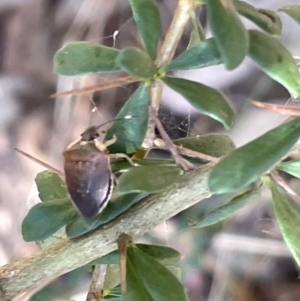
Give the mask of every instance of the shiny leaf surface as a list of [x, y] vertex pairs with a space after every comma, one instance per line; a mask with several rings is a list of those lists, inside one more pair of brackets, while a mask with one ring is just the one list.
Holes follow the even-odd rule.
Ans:
[[123, 294], [124, 301], [140, 300], [147, 301], [158, 301], [156, 300], [165, 301], [186, 301], [187, 299], [184, 287], [183, 286], [175, 275], [167, 268], [147, 254], [143, 252], [133, 244], [129, 244], [127, 251], [127, 263], [126, 267], [127, 271], [126, 275], [127, 279], [127, 291]]
[[248, 52], [249, 40], [247, 31], [241, 21], [233, 4], [231, 0], [224, 1], [222, 0], [206, 0], [208, 22], [211, 29], [215, 38], [216, 42], [221, 54], [221, 56], [226, 67], [229, 70], [235, 69], [244, 59]]
[[120, 52], [116, 60], [118, 65], [122, 71], [124, 71], [131, 75], [144, 79], [149, 79], [153, 78], [157, 71], [153, 61], [146, 52], [137, 48], [129, 48]]
[[165, 68], [166, 72], [170, 71], [181, 70], [187, 70], [207, 67], [208, 66], [217, 65], [223, 63], [222, 59], [214, 38], [212, 38], [202, 41], [198, 44], [186, 50], [176, 58]]
[[256, 180], [262, 175], [268, 171], [279, 161], [284, 157], [296, 142], [300, 135], [300, 119], [298, 118], [281, 125], [268, 132], [256, 139], [237, 149], [224, 158], [215, 166], [210, 175], [208, 183], [211, 191], [217, 194], [231, 192], [241, 188]]
[[[180, 262], [181, 256], [179, 252], [169, 247], [161, 246], [157, 245], [141, 244], [136, 244], [136, 247], [143, 252], [147, 254], [153, 258], [161, 263], [161, 264], [170, 266], [178, 264]], [[119, 259], [120, 259], [118, 250], [116, 250], [102, 257], [95, 260], [90, 263], [91, 265], [98, 264], [119, 264]]]
[[95, 74], [99, 73], [108, 72], [120, 71], [119, 67], [116, 63], [116, 59], [119, 53], [117, 49], [87, 42], [74, 42], [68, 44], [64, 46], [55, 54], [54, 59], [54, 72], [55, 72], [61, 75], [72, 76], [78, 75]]
[[184, 79], [178, 78], [165, 77], [161, 80], [172, 89], [180, 94], [194, 107], [202, 113], [222, 123], [225, 128], [228, 129], [233, 125], [234, 121], [234, 113], [231, 107], [224, 96], [221, 93], [214, 89], [205, 85], [192, 81]]
[[300, 97], [300, 75], [297, 64], [292, 56], [288, 50], [276, 39], [272, 37], [267, 34], [254, 30], [249, 30], [250, 41], [249, 56], [250, 56], [262, 71], [263, 71], [269, 76], [284, 86], [290, 93], [294, 98]]
[[64, 199], [53, 200], [42, 203], [37, 204], [31, 208], [22, 223], [22, 233], [24, 241], [32, 241], [45, 240], [64, 226], [68, 223], [75, 219], [78, 214], [77, 210], [73, 206], [69, 197]]
[[292, 18], [300, 25], [300, 5], [292, 5], [290, 6], [285, 6], [278, 10], [282, 12], [283, 12], [290, 16]]
[[62, 178], [57, 174], [53, 172], [48, 171], [45, 171], [38, 173], [35, 179], [36, 184], [39, 192], [39, 197], [42, 202], [44, 202], [59, 199], [63, 199], [69, 197], [69, 193], [68, 193], [66, 185]]
[[273, 35], [277, 35], [281, 34], [282, 27], [282, 23], [277, 13], [271, 10], [263, 9], [257, 9], [251, 5], [243, 1], [234, 1], [233, 3], [239, 14], [243, 15], [246, 18], [250, 20], [254, 23], [259, 27], [268, 33]]
[[[289, 194], [280, 187], [276, 185], [272, 179], [268, 177], [263, 178], [270, 188], [272, 192], [273, 199], [273, 203], [277, 221], [281, 232], [285, 241], [298, 265], [300, 266], [300, 248], [299, 244], [300, 228], [300, 210], [299, 205], [295, 203], [295, 202]], [[294, 209], [297, 205], [298, 210]]]
[[244, 207], [247, 203], [251, 201], [257, 196], [259, 192], [257, 188], [252, 190], [248, 191], [234, 198], [228, 203], [210, 212], [206, 215], [198, 222], [193, 223], [192, 227], [197, 228], [205, 227], [211, 225], [212, 225], [224, 220], [232, 215], [240, 209]]
[[138, 28], [139, 33], [141, 37], [145, 48], [150, 56], [154, 60], [156, 57], [156, 53], [158, 44], [161, 34], [161, 25], [159, 12], [158, 8], [153, 0], [129, 0], [130, 5], [133, 13], [133, 17]]
[[195, 137], [190, 137], [173, 140], [173, 144], [180, 146], [202, 153], [215, 157], [220, 157], [225, 156], [232, 152], [235, 148], [234, 142], [226, 135], [215, 133], [211, 133], [213, 134], [202, 135]]
[[149, 87], [145, 85], [141, 84], [139, 88], [132, 95], [127, 101], [119, 113], [115, 118], [120, 118], [126, 116], [134, 116], [134, 118], [120, 120], [115, 122], [112, 126], [107, 132], [104, 141], [112, 139], [115, 134], [118, 140], [115, 143], [108, 147], [109, 153], [124, 153], [131, 154], [135, 152], [140, 146], [143, 142], [147, 127], [148, 121], [148, 109]]
[[293, 161], [283, 162], [279, 163], [276, 167], [277, 169], [285, 172], [295, 177], [300, 178], [300, 161], [298, 160], [291, 160]]
[[142, 192], [151, 193], [156, 193], [163, 190], [167, 187], [171, 185], [175, 182], [182, 172], [180, 168], [176, 166], [135, 166], [137, 167], [132, 167], [129, 171], [121, 175], [121, 176], [118, 180], [118, 184], [117, 186], [120, 193]]

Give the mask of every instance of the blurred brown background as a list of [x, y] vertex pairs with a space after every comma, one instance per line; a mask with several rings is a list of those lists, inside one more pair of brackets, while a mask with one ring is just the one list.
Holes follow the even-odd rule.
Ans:
[[[140, 45], [135, 27], [127, 1], [106, 0], [0, 0], [0, 265], [34, 254], [38, 249], [34, 243], [24, 243], [21, 233], [21, 222], [31, 206], [38, 201], [34, 180], [36, 174], [44, 168], [13, 151], [11, 147], [16, 147], [58, 168], [62, 169], [62, 151], [72, 141], [90, 124], [98, 124], [113, 118], [137, 86], [132, 85], [99, 93], [53, 100], [49, 98], [50, 94], [109, 80], [112, 76], [59, 77], [52, 72], [52, 59], [56, 51], [67, 42], [81, 40], [92, 41], [119, 48]], [[281, 239], [270, 204], [268, 192], [222, 225], [200, 230], [191, 230], [187, 227], [189, 219], [198, 218], [225, 201], [225, 197], [209, 199], [153, 230], [144, 240], [170, 245], [183, 253], [183, 279], [187, 286], [191, 300], [236, 300], [255, 301], [274, 300], [289, 301], [300, 300], [300, 289], [296, 266]], [[183, 77], [204, 83], [221, 90], [228, 96], [237, 113], [237, 122], [230, 134], [238, 146], [243, 144], [278, 124], [283, 120], [282, 116], [252, 108], [246, 100], [253, 99], [283, 104], [287, 103], [289, 96], [285, 90], [260, 72], [247, 58], [237, 70], [230, 72], [219, 66], [178, 73]], [[171, 138], [176, 138], [190, 134], [202, 134], [223, 130], [218, 124], [210, 119], [199, 115], [171, 90], [165, 88], [160, 116]], [[78, 282], [77, 293], [84, 291], [88, 282], [87, 274], [81, 270], [70, 278], [64, 277], [56, 283], [55, 294], [51, 289], [31, 300], [81, 300], [79, 295], [74, 297], [73, 285]], [[300, 27], [284, 14], [280, 14], [283, 22], [283, 41], [295, 57], [300, 56]], [[165, 33], [170, 22], [177, 0], [156, 0], [159, 6]], [[300, 4], [300, 1], [269, 0], [259, 1], [246, 1], [262, 8], [277, 9], [285, 5]], [[178, 50], [183, 51], [189, 40], [189, 28], [187, 28]], [[205, 24], [205, 11], [198, 10], [199, 19]], [[249, 22], [244, 20], [247, 27], [255, 27]], [[295, 180], [292, 187], [299, 189]], [[91, 112], [95, 106], [97, 111]]]

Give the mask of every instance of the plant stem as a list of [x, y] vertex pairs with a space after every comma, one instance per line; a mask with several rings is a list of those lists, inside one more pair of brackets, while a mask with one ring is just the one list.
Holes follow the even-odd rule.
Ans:
[[10, 300], [17, 295], [35, 287], [43, 282], [85, 265], [95, 259], [103, 256], [111, 252], [117, 248], [116, 239], [116, 233], [126, 233], [134, 237], [143, 234], [164, 221], [211, 195], [207, 185], [207, 178], [214, 164], [210, 163], [194, 171], [185, 174], [162, 192], [148, 197], [142, 200], [119, 217], [96, 230], [88, 234], [72, 240], [64, 239], [40, 251], [32, 257], [13, 262], [7, 265], [0, 267], [0, 300], [5, 301]]
[[[173, 58], [177, 47], [181, 37], [184, 31], [185, 26], [188, 21], [193, 10], [194, 0], [179, 0], [177, 7], [174, 14], [173, 18], [166, 35], [165, 39], [159, 52], [156, 61], [156, 65], [159, 69], [164, 66], [170, 62]], [[155, 81], [152, 85], [150, 93], [149, 118], [148, 127], [143, 144], [143, 148], [147, 149], [147, 150], [152, 148], [155, 135], [155, 124], [150, 115], [151, 107], [157, 112], [158, 111], [161, 98], [163, 84], [159, 81]]]

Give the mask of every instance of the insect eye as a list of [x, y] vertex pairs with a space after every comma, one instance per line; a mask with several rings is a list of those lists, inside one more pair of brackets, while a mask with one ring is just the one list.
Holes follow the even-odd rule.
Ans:
[[89, 128], [86, 131], [81, 134], [82, 140], [85, 141], [91, 141], [99, 137], [98, 128], [93, 126]]

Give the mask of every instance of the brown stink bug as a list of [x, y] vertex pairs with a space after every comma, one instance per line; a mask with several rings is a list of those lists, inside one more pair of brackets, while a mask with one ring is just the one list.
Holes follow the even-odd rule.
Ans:
[[[111, 196], [114, 184], [114, 181], [110, 165], [110, 156], [107, 147], [116, 142], [117, 138], [115, 136], [110, 140], [103, 143], [99, 141], [99, 128], [105, 124], [103, 124], [97, 127], [93, 126], [88, 128], [85, 132], [81, 134], [81, 139], [77, 140], [67, 147], [63, 154], [65, 159], [64, 166], [65, 176], [67, 188], [74, 203], [84, 217], [90, 218], [94, 217], [105, 208]], [[127, 159], [132, 164], [131, 160], [126, 154], [114, 154], [110, 155], [118, 158], [122, 157]], [[119, 119], [128, 119], [135, 116], [127, 116]]]

